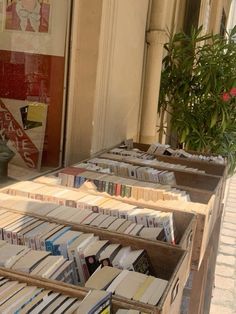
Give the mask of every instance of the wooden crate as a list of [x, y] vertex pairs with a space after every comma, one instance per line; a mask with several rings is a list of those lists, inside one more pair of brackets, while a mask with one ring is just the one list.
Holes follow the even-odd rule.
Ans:
[[[189, 167], [196, 168], [200, 170], [204, 170], [207, 174], [209, 174], [222, 177], [226, 175], [227, 173], [227, 165], [221, 164], [217, 164], [212, 162], [208, 162], [203, 160], [197, 160], [189, 158], [183, 158], [171, 156], [163, 155], [155, 155], [156, 159], [160, 161], [168, 162], [174, 164], [178, 164], [185, 165]], [[145, 152], [149, 149], [150, 145], [149, 144], [135, 143], [134, 144], [134, 148], [136, 148], [141, 150]], [[194, 152], [191, 153], [195, 154], [199, 154], [200, 153]]]
[[[197, 203], [195, 202], [191, 203], [191, 213], [194, 213], [196, 217], [196, 229], [195, 233], [187, 233], [183, 239], [188, 239], [193, 237], [191, 264], [191, 269], [199, 269], [203, 257], [208, 243], [211, 232], [214, 226], [216, 220], [218, 216], [218, 212], [215, 209], [217, 202], [215, 201], [216, 197], [210, 193], [205, 193], [200, 190], [195, 190], [194, 192], [202, 201], [202, 203]], [[178, 227], [181, 223], [181, 220], [183, 220], [183, 215], [190, 213], [189, 208], [189, 202], [181, 202], [173, 200], [167, 201], [149, 202], [127, 198], [125, 199], [118, 197], [111, 197], [116, 199], [125, 201], [127, 203], [132, 204], [138, 206], [147, 207], [155, 210], [168, 211], [173, 212], [178, 222], [177, 223]], [[185, 243], [190, 242], [187, 240], [180, 240], [179, 245], [184, 249], [188, 248]]]
[[[73, 230], [88, 232], [92, 232], [97, 235], [102, 239], [108, 240], [112, 243], [118, 243], [124, 246], [130, 246], [134, 249], [145, 249], [150, 261], [151, 271], [152, 275], [162, 279], [168, 280], [168, 285], [157, 307], [155, 307], [117, 297], [113, 297], [114, 301], [125, 303], [134, 307], [138, 307], [148, 309], [150, 313], [178, 313], [180, 307], [183, 290], [190, 270], [190, 260], [189, 251], [186, 251], [172, 245], [162, 243], [158, 241], [146, 240], [139, 237], [130, 236], [95, 228], [91, 228], [87, 226], [79, 226], [75, 224], [70, 224]], [[48, 219], [44, 217], [44, 220], [63, 224], [67, 224], [63, 221], [52, 219]], [[35, 217], [42, 218], [38, 215], [30, 215]]]
[[[89, 291], [88, 289], [73, 285], [69, 284], [65, 284], [65, 283], [47, 279], [40, 277], [23, 273], [0, 267], [0, 276], [11, 279], [11, 280], [20, 282], [25, 283], [29, 285], [35, 286], [63, 294], [82, 300], [86, 296]], [[147, 308], [141, 304], [130, 304], [124, 300], [119, 300], [112, 298], [112, 313], [115, 313], [119, 309], [133, 309], [147, 314], [152, 313], [156, 313], [155, 311], [156, 309]]]
[[[192, 269], [199, 269], [202, 260], [212, 231], [215, 223], [221, 212], [222, 199], [224, 194], [227, 171], [226, 165], [212, 164], [208, 162], [192, 160], [185, 158], [176, 158], [169, 156], [161, 156], [163, 161], [170, 162], [174, 161], [173, 164], [185, 164], [190, 167], [195, 167], [206, 171], [206, 173], [204, 174], [175, 169], [171, 170], [175, 173], [176, 183], [175, 187], [186, 191], [190, 196], [191, 201], [195, 203], [199, 203], [199, 208], [195, 207], [191, 210], [197, 214], [197, 227], [194, 242], [192, 261]], [[169, 211], [169, 204], [174, 211], [174, 203], [173, 203], [167, 201], [166, 203], [158, 202], [158, 208], [154, 205], [158, 210], [162, 208], [161, 204]], [[150, 145], [144, 144], [139, 144], [135, 143], [134, 147], [146, 152]], [[137, 165], [142, 165], [141, 159], [140, 162], [134, 163]], [[130, 200], [126, 198], [125, 202], [130, 202]], [[132, 200], [132, 204], [136, 203], [136, 201]], [[145, 201], [141, 206], [145, 206]], [[151, 167], [160, 169], [160, 167]], [[155, 157], [159, 160], [158, 156]], [[107, 157], [110, 154], [106, 154]], [[111, 156], [110, 159], [114, 159]]]
[[[130, 300], [113, 295], [112, 298], [112, 313], [115, 313], [117, 310], [122, 308], [127, 309], [131, 309], [139, 311], [143, 313], [164, 314], [178, 314], [179, 312], [180, 305], [182, 293], [182, 288], [181, 283], [178, 279], [181, 274], [178, 270], [175, 275], [177, 276], [177, 280], [174, 280], [174, 285], [173, 289], [170, 289], [172, 285], [170, 283], [158, 306], [147, 305], [143, 303]], [[89, 290], [86, 288], [60, 282], [53, 280], [43, 278], [38, 276], [26, 274], [21, 272], [15, 271], [1, 267], [0, 268], [0, 275], [16, 281], [27, 283], [28, 285], [32, 285], [57, 292], [65, 294], [71, 297], [75, 297], [81, 299], [85, 297]]]
[[[193, 247], [193, 239], [195, 234], [196, 228], [196, 216], [194, 213], [177, 211], [169, 210], [173, 213], [173, 217], [175, 228], [175, 232], [176, 246], [159, 240], [154, 241], [165, 246], [172, 247], [178, 247], [184, 250], [188, 251], [187, 257], [188, 259], [188, 269], [190, 266], [191, 258]], [[10, 209], [6, 208], [10, 211], [27, 215], [39, 218], [46, 221], [54, 222], [68, 226], [70, 226], [75, 230], [86, 232], [92, 232], [99, 235], [102, 230], [102, 234], [106, 234], [108, 238], [112, 234], [119, 236], [124, 236], [122, 233], [112, 232], [108, 230], [101, 229], [97, 227], [87, 226], [85, 225], [73, 224], [67, 221], [45, 216], [29, 212], [25, 213], [18, 210], [17, 208], [13, 209], [13, 208]], [[131, 238], [138, 239], [142, 239], [138, 236], [128, 236]], [[68, 188], [77, 192], [78, 192], [78, 189]], [[3, 207], [3, 206], [0, 201], [0, 206]], [[32, 199], [28, 199], [29, 202]], [[161, 207], [159, 211], [162, 211]], [[136, 205], [140, 206], [139, 203]], [[152, 205], [150, 208], [153, 209]]]

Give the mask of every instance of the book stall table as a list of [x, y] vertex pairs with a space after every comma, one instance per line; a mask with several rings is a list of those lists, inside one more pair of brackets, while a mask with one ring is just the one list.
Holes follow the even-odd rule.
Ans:
[[[219, 186], [218, 195], [215, 212], [215, 219], [209, 234], [209, 238], [199, 270], [192, 270], [188, 281], [184, 290], [184, 294], [181, 312], [182, 314], [191, 313], [209, 313], [212, 295], [212, 288], [214, 284], [215, 267], [219, 241], [221, 221], [223, 209], [223, 201], [227, 176], [227, 164], [219, 164], [202, 160], [185, 158], [163, 155], [155, 155], [156, 159], [161, 161], [168, 162], [175, 164], [180, 164], [200, 169], [205, 171], [205, 173], [222, 178]], [[149, 149], [150, 145], [138, 143], [134, 143], [134, 148], [136, 148], [146, 152]], [[192, 153], [198, 155], [197, 151]]]
[[[66, 168], [46, 177], [37, 178], [35, 182], [31, 182], [31, 188], [26, 181], [22, 186], [16, 184], [1, 190], [5, 195], [12, 198], [8, 205], [7, 200], [0, 202], [1, 207], [12, 213], [33, 217], [49, 223], [60, 224], [71, 228], [71, 230], [87, 233], [91, 233], [98, 236], [100, 240], [108, 240], [112, 244], [119, 244], [123, 247], [129, 246], [135, 250], [145, 249], [151, 266], [151, 274], [169, 282], [160, 300], [155, 307], [141, 302], [127, 299], [116, 295], [112, 296], [112, 304], [114, 313], [119, 309], [135, 309], [139, 312], [148, 313], [176, 314], [181, 313], [206, 313], [209, 309], [209, 303], [214, 277], [214, 270], [217, 251], [222, 210], [222, 202], [226, 177], [226, 165], [217, 165], [204, 161], [184, 159], [180, 157], [164, 156], [155, 156], [156, 159], [175, 165], [184, 165], [191, 169], [169, 169], [169, 165], [160, 167], [152, 167], [166, 172], [173, 171], [176, 182], [170, 185], [171, 189], [167, 189], [166, 199], [151, 201], [147, 199], [136, 199], [125, 194], [121, 197], [112, 193], [98, 192], [92, 184], [76, 189], [72, 186], [61, 186], [57, 178], [62, 171], [66, 175]], [[164, 242], [160, 235], [155, 239], [146, 239], [139, 235], [131, 235], [87, 224], [76, 223], [69, 216], [69, 212], [80, 211], [75, 200], [79, 199], [79, 193], [88, 194], [90, 198], [101, 197], [108, 199], [108, 203], [113, 201], [143, 209], [157, 213], [172, 214], [175, 227], [175, 243]], [[50, 200], [50, 194], [54, 195], [54, 190], [61, 196], [64, 192], [68, 199], [63, 199], [63, 206], [68, 206], [63, 210], [68, 211], [68, 219], [54, 216], [47, 209], [47, 205], [50, 201], [59, 206], [60, 202], [55, 197]], [[179, 191], [185, 191], [190, 197], [190, 201], [181, 200], [181, 195], [178, 200]], [[106, 158], [113, 160], [108, 150], [95, 158]], [[171, 195], [172, 188], [177, 190], [177, 199], [168, 199], [168, 193]], [[148, 146], [141, 144], [134, 144], [136, 148], [148, 150]], [[145, 166], [141, 161], [136, 160], [132, 165], [140, 167]], [[145, 181], [138, 179], [136, 185], [143, 184], [148, 187]], [[100, 214], [96, 207], [91, 208], [95, 215]], [[107, 175], [108, 180], [112, 181], [112, 175]], [[35, 206], [39, 206], [42, 210], [34, 210]], [[202, 171], [196, 172], [190, 168], [195, 168]], [[79, 168], [79, 164], [69, 168]], [[87, 291], [86, 288], [79, 287], [83, 291]], [[133, 184], [131, 179], [128, 184]], [[89, 159], [82, 162], [87, 163]], [[51, 283], [48, 278], [46, 282]], [[71, 172], [67, 173], [71, 176]]]
[[[136, 301], [128, 300], [115, 296], [112, 299], [134, 306], [147, 309], [151, 313], [176, 313], [176, 309], [180, 308], [181, 299], [183, 290], [190, 268], [190, 261], [189, 252], [182, 249], [176, 246], [165, 243], [161, 243], [161, 241], [147, 240], [137, 237], [117, 233], [96, 228], [92, 228], [87, 226], [79, 226], [73, 223], [69, 224], [65, 221], [61, 221], [56, 219], [50, 219], [44, 216], [46, 212], [46, 204], [43, 202], [26, 199], [27, 207], [27, 215], [39, 218], [45, 221], [49, 221], [54, 223], [72, 226], [72, 230], [77, 230], [95, 234], [101, 239], [109, 240], [110, 243], [118, 243], [124, 246], [131, 246], [132, 249], [145, 249], [145, 250], [150, 261], [151, 271], [153, 275], [168, 281], [167, 286], [161, 299], [157, 306], [146, 305]], [[40, 204], [43, 211], [43, 215], [33, 213], [29, 212], [32, 207], [32, 203]], [[15, 210], [12, 209], [12, 201], [15, 197], [11, 196], [11, 204], [9, 212], [21, 212], [16, 207], [20, 206], [20, 199], [16, 197]], [[7, 202], [1, 202], [1, 208], [6, 208], [7, 204]]]

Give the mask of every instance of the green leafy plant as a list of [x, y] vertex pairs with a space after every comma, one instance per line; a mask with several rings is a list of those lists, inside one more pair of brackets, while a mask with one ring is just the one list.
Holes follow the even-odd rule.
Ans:
[[219, 35], [209, 34], [202, 36], [202, 27], [192, 30], [190, 36], [182, 32], [170, 36], [169, 43], [165, 44], [166, 55], [163, 61], [163, 67], [158, 111], [162, 117], [164, 112], [168, 112], [171, 116], [171, 130], [177, 134], [178, 143], [182, 145], [188, 150], [194, 150], [203, 153], [211, 153], [220, 154], [228, 158], [229, 166], [229, 172], [233, 173], [236, 166], [236, 43], [232, 40], [236, 33], [236, 25], [227, 37], [223, 38]]

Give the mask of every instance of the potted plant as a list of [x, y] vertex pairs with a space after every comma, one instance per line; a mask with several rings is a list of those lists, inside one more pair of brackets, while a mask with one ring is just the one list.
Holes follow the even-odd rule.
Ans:
[[6, 140], [0, 139], [0, 182], [3, 182], [7, 180], [8, 176], [8, 164], [9, 162], [14, 156], [15, 155], [13, 151], [8, 148]]
[[221, 36], [212, 34], [202, 35], [202, 26], [197, 30], [193, 28], [190, 35], [181, 32], [170, 36], [169, 42], [165, 45], [166, 55], [163, 61], [163, 69], [161, 81], [160, 97], [158, 109], [159, 113], [162, 118], [162, 131], [163, 129], [163, 117], [165, 112], [169, 113], [170, 117], [171, 132], [176, 133], [178, 144], [189, 150], [194, 150], [203, 153], [211, 153], [220, 154], [228, 158], [229, 166], [229, 172], [233, 173], [236, 166], [236, 43], [232, 40], [236, 33], [236, 26], [225, 39]]

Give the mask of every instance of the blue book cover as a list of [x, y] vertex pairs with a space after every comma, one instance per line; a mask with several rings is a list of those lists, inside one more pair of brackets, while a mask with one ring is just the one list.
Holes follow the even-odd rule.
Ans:
[[46, 239], [45, 243], [46, 247], [46, 251], [49, 251], [53, 253], [53, 242], [57, 239], [63, 234], [71, 229], [71, 227], [65, 227], [63, 228], [57, 232], [47, 239]]

